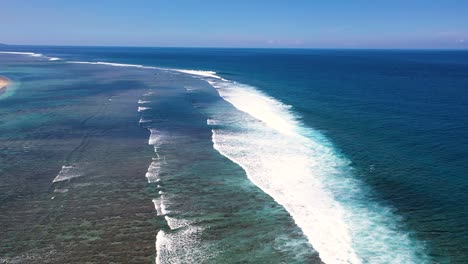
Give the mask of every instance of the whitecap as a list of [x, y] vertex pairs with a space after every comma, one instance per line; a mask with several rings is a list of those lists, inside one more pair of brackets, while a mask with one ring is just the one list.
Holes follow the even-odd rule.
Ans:
[[149, 145], [153, 145], [156, 146], [160, 144], [162, 139], [162, 134], [161, 132], [157, 130], [152, 128], [148, 128], [148, 129], [150, 132], [150, 136], [148, 142]]
[[167, 212], [163, 203], [162, 204], [162, 200], [160, 198], [156, 198], [152, 200], [154, 204], [154, 206], [158, 216], [162, 216], [166, 214]]
[[129, 64], [119, 63], [103, 62], [99, 61], [95, 62], [87, 61], [68, 61], [68, 63], [78, 64], [82, 64], [101, 65], [117, 67], [127, 67], [145, 69], [161, 69], [157, 67], [147, 66], [136, 64]]
[[152, 120], [143, 118], [140, 118], [139, 122], [140, 124], [144, 123], [148, 123], [153, 121]]
[[57, 176], [54, 178], [53, 183], [58, 182], [82, 176], [82, 173], [74, 166], [68, 166], [64, 165], [61, 169]]
[[210, 258], [217, 253], [213, 252], [209, 252], [209, 248], [200, 243], [200, 235], [202, 231], [201, 227], [190, 226], [186, 226], [175, 230], [171, 230], [167, 231], [161, 230], [157, 233], [156, 240], [156, 257], [155, 262], [157, 263], [214, 263]]
[[207, 125], [211, 126], [218, 125], [220, 122], [219, 121], [214, 119], [208, 118], [207, 121]]
[[160, 180], [161, 162], [160, 160], [153, 160], [150, 165], [145, 175], [149, 183], [157, 182]]
[[181, 228], [186, 227], [192, 224], [191, 221], [184, 219], [180, 219], [166, 215], [165, 217], [164, 217], [168, 225], [171, 230], [176, 230]]
[[164, 244], [166, 244], [165, 241], [165, 234], [163, 230], [159, 230], [159, 231], [156, 236], [155, 246], [156, 250], [156, 258], [155, 260], [156, 264], [160, 264], [161, 262], [161, 251]]
[[239, 83], [214, 79], [210, 76], [205, 79], [215, 88], [223, 99], [236, 108], [222, 107], [216, 104], [205, 110], [210, 117], [207, 121], [208, 125], [216, 124], [222, 127], [212, 129], [212, 139], [214, 148], [228, 158], [242, 167], [251, 181], [272, 197], [287, 210], [325, 263], [426, 263], [427, 259], [422, 244], [411, 238], [402, 226], [397, 217], [390, 209], [368, 199], [369, 192], [363, 183], [357, 180], [353, 174], [347, 159], [336, 153], [332, 144], [321, 134], [303, 125], [292, 111], [291, 107], [267, 95], [253, 87]]
[[140, 107], [142, 106], [138, 107], [138, 112], [140, 112], [151, 109], [151, 107]]
[[51, 57], [43, 55], [45, 54], [30, 52], [16, 52], [4, 51], [0, 51], [0, 54], [5, 54], [20, 55], [24, 55], [32, 57], [42, 58], [47, 59], [50, 61], [54, 61], [61, 60], [61, 58], [55, 57]]
[[178, 72], [184, 73], [197, 76], [204, 77], [208, 77], [217, 79], [221, 79], [221, 77], [216, 75], [216, 72], [212, 71], [193, 70], [180, 69], [169, 69]]
[[4, 51], [0, 51], [0, 54], [4, 54], [21, 55], [26, 55], [34, 57], [39, 57], [43, 56], [43, 55], [39, 53], [27, 52], [16, 52]]

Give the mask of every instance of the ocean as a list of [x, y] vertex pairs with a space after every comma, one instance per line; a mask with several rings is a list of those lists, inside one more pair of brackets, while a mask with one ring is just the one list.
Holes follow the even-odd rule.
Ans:
[[0, 55], [0, 74], [12, 82], [0, 97], [0, 263], [468, 263], [468, 51], [422, 50], [383, 50], [159, 48], [26, 46], [4, 46]]

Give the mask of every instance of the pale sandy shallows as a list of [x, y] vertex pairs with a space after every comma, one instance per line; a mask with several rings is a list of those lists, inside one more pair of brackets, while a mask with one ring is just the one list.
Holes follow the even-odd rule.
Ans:
[[10, 82], [7, 78], [0, 76], [0, 94], [4, 92], [5, 92], [5, 91], [7, 87]]

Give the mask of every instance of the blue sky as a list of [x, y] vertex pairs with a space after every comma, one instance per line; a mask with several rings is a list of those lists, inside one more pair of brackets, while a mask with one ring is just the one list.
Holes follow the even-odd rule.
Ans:
[[468, 1], [440, 0], [417, 1], [413, 0], [400, 1], [368, 0], [317, 1], [311, 0], [239, 0], [233, 1], [213, 0], [22, 0], [1, 0], [0, 42], [10, 44], [146, 46], [219, 47], [356, 48], [446, 48], [464, 49], [468, 48]]

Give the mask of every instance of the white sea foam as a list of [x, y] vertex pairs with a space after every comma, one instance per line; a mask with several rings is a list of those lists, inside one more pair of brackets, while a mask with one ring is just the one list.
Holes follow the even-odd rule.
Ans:
[[162, 137], [163, 137], [161, 132], [155, 129], [151, 128], [147, 129], [150, 131], [150, 136], [148, 142], [149, 145], [153, 145], [156, 146], [161, 143]]
[[155, 129], [147, 129], [151, 132], [148, 142], [148, 144], [153, 146], [155, 151], [156, 157], [153, 158], [151, 163], [145, 175], [149, 183], [159, 182], [160, 180], [160, 176], [161, 168], [165, 161], [164, 157], [160, 157], [159, 153], [158, 152], [158, 148], [162, 141], [161, 142], [162, 136], [160, 132]]
[[156, 264], [160, 264], [161, 262], [161, 250], [163, 245], [165, 241], [165, 234], [163, 230], [159, 230], [159, 231], [156, 236], [155, 246], [156, 250], [156, 258], [155, 260]]
[[157, 216], [162, 216], [166, 214], [167, 212], [161, 198], [156, 198], [152, 200], [154, 204], [156, 212], [157, 211]]
[[159, 179], [161, 168], [161, 161], [157, 160], [153, 160], [150, 165], [145, 176], [147, 179], [149, 183], [157, 182], [160, 178]]
[[165, 219], [168, 225], [171, 230], [175, 230], [180, 228], [189, 226], [191, 223], [189, 220], [181, 219], [172, 216], [168, 216], [169, 211], [168, 211], [165, 203], [166, 197], [163, 193], [160, 192], [160, 197], [152, 200], [153, 202], [158, 216], [164, 216]]
[[189, 260], [193, 260], [197, 259], [196, 255], [201, 256], [203, 256], [199, 250], [197, 254], [190, 254], [197, 251], [194, 244], [197, 240], [194, 234], [201, 229], [190, 226], [190, 222], [186, 220], [181, 220], [174, 217], [167, 216], [168, 212], [165, 207], [164, 202], [165, 197], [161, 196], [159, 199], [153, 199], [158, 216], [163, 216], [167, 224], [171, 230], [169, 234], [163, 230], [159, 231], [156, 237], [156, 263], [197, 263]]
[[354, 178], [349, 161], [337, 154], [328, 140], [322, 135], [302, 125], [291, 111], [290, 107], [266, 95], [252, 87], [207, 75], [206, 79], [219, 93], [221, 97], [240, 111], [227, 107], [221, 109], [217, 104], [206, 110], [211, 118], [206, 121], [209, 125], [213, 124], [211, 120], [217, 120], [224, 127], [212, 129], [212, 138], [215, 149], [242, 167], [246, 172], [250, 180], [271, 196], [288, 211], [325, 263], [423, 263], [427, 261], [422, 247], [403, 230], [397, 216], [392, 213], [390, 209], [368, 200], [367, 191], [364, 185]]
[[[289, 135], [293, 135], [297, 134], [296, 128], [297, 129], [299, 125], [294, 116], [288, 111], [291, 107], [280, 102], [266, 95], [253, 87], [239, 83], [228, 81], [222, 78], [212, 71], [185, 70], [173, 69], [180, 72], [203, 77], [209, 77], [204, 79], [217, 89], [222, 98], [234, 105], [238, 109], [249, 114], [255, 118], [264, 122], [264, 123], [280, 132]], [[206, 105], [193, 105], [197, 108], [201, 108]]]
[[68, 63], [79, 64], [85, 64], [98, 65], [102, 65], [118, 67], [129, 67], [133, 68], [150, 69], [161, 69], [157, 67], [147, 66], [137, 64], [133, 64], [115, 63], [105, 62], [97, 61], [99, 62], [81, 61], [68, 61]]
[[52, 61], [61, 60], [61, 58], [56, 57], [52, 57], [46, 56], [40, 53], [28, 52], [16, 52], [4, 51], [0, 51], [0, 54], [6, 54], [19, 55], [23, 55], [40, 58], [44, 58], [50, 60], [48, 61]]
[[151, 107], [140, 107], [142, 106], [138, 107], [138, 112], [140, 112], [151, 109]]
[[162, 214], [165, 215], [169, 212], [168, 211], [164, 202], [165, 198], [166, 200], [165, 195], [161, 195], [160, 198], [160, 202], [161, 200], [160, 205]]
[[152, 122], [150, 119], [140, 118], [139, 122], [140, 124], [145, 123]]
[[44, 56], [42, 54], [30, 52], [16, 52], [4, 51], [0, 51], [0, 54], [4, 54], [21, 55], [26, 55], [36, 57]]
[[139, 104], [146, 104], [151, 102], [149, 101], [143, 100], [139, 100], [138, 103]]
[[246, 113], [263, 122], [272, 128], [282, 133], [289, 135], [297, 135], [298, 122], [297, 122], [295, 117], [288, 111], [291, 107], [280, 102], [266, 95], [252, 87], [238, 83], [223, 81], [207, 81], [218, 90], [222, 98], [229, 102], [238, 109]]
[[203, 230], [201, 228], [192, 226], [180, 228], [175, 231], [168, 231], [160, 230], [156, 237], [156, 263], [166, 263], [170, 264], [187, 263], [216, 263], [209, 260], [215, 253], [211, 252], [204, 244], [200, 243], [200, 234]]
[[164, 217], [168, 225], [171, 230], [176, 230], [185, 227], [190, 226], [191, 222], [187, 220], [183, 219], [179, 219], [174, 217], [168, 216], [167, 215]]
[[169, 69], [175, 71], [192, 75], [204, 77], [208, 77], [213, 78], [220, 79], [222, 78], [218, 76], [217, 77], [216, 72], [212, 71], [191, 70], [181, 69]]
[[53, 182], [58, 182], [82, 176], [82, 173], [74, 166], [68, 166], [64, 165], [61, 169], [57, 176], [54, 178]]
[[219, 121], [214, 119], [208, 118], [207, 121], [207, 125], [211, 126], [218, 125], [220, 122]]
[[70, 189], [66, 188], [63, 189], [58, 188], [53, 191], [56, 193], [65, 193], [69, 191], [69, 190]]

